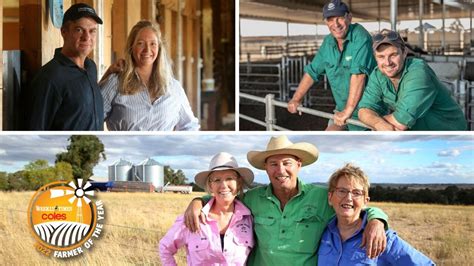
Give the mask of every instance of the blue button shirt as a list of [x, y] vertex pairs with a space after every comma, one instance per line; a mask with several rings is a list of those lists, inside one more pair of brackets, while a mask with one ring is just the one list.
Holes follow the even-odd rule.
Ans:
[[374, 259], [367, 258], [365, 249], [360, 248], [363, 232], [367, 223], [366, 213], [362, 212], [363, 221], [362, 226], [356, 233], [344, 242], [342, 242], [337, 225], [337, 217], [334, 217], [327, 226], [320, 243], [318, 254], [318, 265], [405, 265], [435, 265], [433, 261], [407, 243], [397, 235], [395, 231], [391, 230], [386, 231], [387, 241], [387, 248], [381, 255]]

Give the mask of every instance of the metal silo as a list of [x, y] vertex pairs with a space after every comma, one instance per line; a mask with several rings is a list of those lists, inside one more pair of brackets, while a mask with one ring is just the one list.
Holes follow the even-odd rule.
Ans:
[[108, 177], [109, 181], [115, 181], [115, 179], [116, 173], [114, 164], [110, 165], [108, 167]]
[[135, 166], [135, 172], [140, 181], [147, 182], [151, 182], [156, 190], [160, 190], [164, 185], [164, 166], [152, 159], [148, 158], [139, 164]]
[[131, 162], [121, 159], [109, 166], [109, 181], [131, 181], [133, 180], [132, 169], [133, 166]]

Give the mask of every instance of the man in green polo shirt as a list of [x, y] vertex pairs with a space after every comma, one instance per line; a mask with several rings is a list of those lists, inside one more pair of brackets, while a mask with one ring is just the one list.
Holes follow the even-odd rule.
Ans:
[[422, 59], [412, 58], [407, 58], [407, 49], [405, 43], [398, 33], [390, 30], [385, 30], [374, 36], [373, 49], [378, 66], [370, 76], [365, 92], [359, 104], [359, 116], [361, 121], [375, 130], [397, 131], [410, 130], [467, 130], [467, 122], [460, 107], [451, 96], [449, 91], [439, 80], [434, 72]]
[[324, 41], [315, 57], [311, 63], [305, 67], [305, 73], [296, 91], [288, 104], [288, 111], [292, 113], [296, 113], [297, 109], [305, 95], [312, 85], [319, 80], [322, 75], [325, 73], [329, 82], [336, 105], [335, 115], [328, 125], [327, 130], [365, 130], [365, 128], [346, 124], [346, 120], [350, 118], [358, 119], [357, 114], [355, 111], [364, 89], [368, 77], [376, 65], [372, 52], [372, 40], [370, 34], [360, 25], [356, 23], [351, 24], [352, 16], [346, 4], [339, 0], [332, 0], [323, 7], [323, 17], [331, 34], [325, 37]]
[[[315, 146], [307, 142], [293, 143], [285, 136], [270, 138], [266, 151], [250, 151], [247, 155], [248, 160], [253, 167], [266, 171], [271, 184], [255, 188], [246, 192], [241, 200], [251, 211], [254, 218], [254, 228], [256, 239], [256, 244], [248, 261], [248, 265], [317, 265], [317, 252], [321, 236], [328, 222], [334, 214], [334, 210], [328, 204], [328, 193], [327, 188], [305, 184], [297, 176], [302, 167], [314, 163], [320, 154]], [[376, 208], [367, 209], [369, 216], [370, 232], [364, 232], [364, 241], [368, 257], [378, 256], [385, 249], [386, 243], [384, 224], [379, 219], [386, 221], [387, 217], [382, 211]], [[198, 218], [202, 205], [201, 200], [193, 200], [185, 214], [185, 222], [192, 232], [199, 230], [199, 220], [205, 222], [204, 217]]]

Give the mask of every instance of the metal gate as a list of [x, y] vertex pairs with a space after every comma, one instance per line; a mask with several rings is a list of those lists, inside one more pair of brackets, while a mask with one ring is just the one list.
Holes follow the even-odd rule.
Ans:
[[[283, 70], [283, 77], [284, 85], [282, 94], [283, 96], [281, 100], [287, 102], [291, 99], [298, 86], [300, 81], [304, 74], [304, 67], [307, 63], [307, 59], [304, 55], [299, 57], [283, 57], [281, 62]], [[306, 94], [303, 104], [305, 107], [307, 104], [309, 94]]]
[[249, 93], [253, 95], [259, 96], [263, 96], [267, 94], [275, 94], [277, 98], [281, 99], [283, 90], [283, 86], [282, 75], [281, 63], [255, 63], [248, 61], [244, 63], [240, 63], [239, 72], [239, 80], [240, 92]]
[[[248, 93], [258, 96], [264, 96], [270, 93], [275, 95], [276, 99], [283, 101], [289, 101], [296, 90], [300, 81], [304, 74], [304, 68], [308, 62], [308, 57], [305, 56], [293, 57], [284, 56], [279, 63], [274, 62], [258, 62], [256, 63], [248, 61], [244, 63], [240, 63], [239, 71], [240, 90], [241, 92]], [[309, 106], [312, 101], [312, 97], [309, 92], [305, 97], [302, 104], [305, 106]]]

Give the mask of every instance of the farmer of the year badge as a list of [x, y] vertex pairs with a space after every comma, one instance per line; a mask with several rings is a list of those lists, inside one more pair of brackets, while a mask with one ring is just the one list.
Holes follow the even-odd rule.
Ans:
[[103, 204], [101, 200], [95, 201], [92, 199], [94, 193], [89, 182], [83, 183], [83, 179], [77, 179], [77, 183], [73, 182], [59, 181], [48, 184], [40, 188], [33, 196], [30, 202], [28, 210], [28, 221], [30, 230], [36, 241], [35, 246], [37, 250], [48, 256], [52, 256], [58, 258], [71, 258], [82, 254], [93, 246], [95, 240], [99, 238], [103, 230], [105, 213]]

